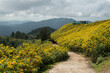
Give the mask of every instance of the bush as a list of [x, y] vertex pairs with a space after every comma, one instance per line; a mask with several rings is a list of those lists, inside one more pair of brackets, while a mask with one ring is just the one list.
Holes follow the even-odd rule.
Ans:
[[53, 46], [52, 43], [47, 41], [48, 42], [43, 43], [39, 40], [37, 41], [33, 42], [35, 43], [28, 42], [30, 43], [24, 43], [20, 46], [16, 48], [7, 46], [6, 47], [1, 44], [0, 47], [1, 48], [0, 51], [0, 72], [5, 72], [9, 73], [8, 72], [12, 73], [17, 72], [17, 73], [20, 72], [31, 73], [35, 73], [39, 72], [39, 69], [44, 67], [44, 66], [55, 62], [60, 61], [66, 58], [67, 56], [67, 52], [66, 48], [57, 46]]

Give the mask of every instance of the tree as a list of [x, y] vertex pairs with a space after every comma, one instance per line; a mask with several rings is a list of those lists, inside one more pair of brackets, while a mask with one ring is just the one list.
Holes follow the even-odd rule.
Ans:
[[49, 28], [45, 27], [41, 29], [37, 36], [39, 36], [37, 37], [43, 41], [46, 40], [50, 38], [50, 34], [48, 29]]
[[21, 35], [20, 31], [16, 31], [15, 38], [19, 39], [20, 37], [20, 33]]
[[19, 31], [14, 32], [16, 33], [12, 32], [11, 35], [12, 38], [21, 39], [26, 39], [26, 40], [30, 37], [28, 35]]
[[13, 37], [14, 39], [15, 34], [13, 31], [11, 34], [12, 39]]

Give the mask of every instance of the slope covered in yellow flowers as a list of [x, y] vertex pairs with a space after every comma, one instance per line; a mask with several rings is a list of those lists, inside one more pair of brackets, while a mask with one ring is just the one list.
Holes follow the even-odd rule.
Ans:
[[105, 56], [108, 55], [108, 51], [110, 54], [110, 20], [102, 20], [104, 21], [99, 21], [92, 23], [88, 24], [84, 24], [74, 25], [73, 23], [67, 24], [62, 27], [58, 30], [51, 34], [51, 38], [55, 41], [60, 45], [66, 46], [72, 50], [82, 52], [89, 56], [94, 57], [92, 58], [94, 62], [96, 62], [96, 58], [97, 59], [100, 54], [101, 56], [101, 54]]
[[26, 43], [24, 43], [20, 46], [17, 47], [17, 48], [6, 46], [5, 47], [2, 43], [0, 46], [0, 73], [4, 73], [2, 72], [7, 73], [35, 73], [39, 72], [40, 68], [42, 68], [46, 65], [59, 61], [63, 60], [64, 59], [68, 56], [67, 53], [67, 52], [66, 48], [65, 48], [58, 46], [53, 46], [51, 42], [47, 41], [46, 40], [43, 44], [40, 40], [35, 41], [33, 44], [31, 41]]

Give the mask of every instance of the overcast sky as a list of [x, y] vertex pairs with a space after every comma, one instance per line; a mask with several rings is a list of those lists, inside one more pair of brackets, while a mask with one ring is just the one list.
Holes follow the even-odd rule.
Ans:
[[59, 17], [66, 18], [72, 18], [78, 20], [98, 20], [109, 19], [110, 17], [110, 0], [0, 0], [0, 19], [1, 21], [8, 20], [23, 20], [21, 21], [27, 20], [38, 21], [47, 19], [56, 18], [61, 18]]

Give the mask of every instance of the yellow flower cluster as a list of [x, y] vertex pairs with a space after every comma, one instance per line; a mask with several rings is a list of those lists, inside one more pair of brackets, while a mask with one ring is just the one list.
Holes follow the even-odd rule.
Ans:
[[[98, 45], [96, 44], [102, 45], [100, 46], [106, 47], [106, 45], [110, 44], [110, 20], [106, 20], [102, 21], [98, 21], [93, 23], [87, 24], [83, 24], [75, 25], [71, 23], [69, 24], [67, 24], [62, 27], [58, 30], [51, 34], [51, 38], [56, 41], [59, 45], [64, 45], [70, 47], [70, 49], [77, 51], [77, 50], [86, 52], [87, 54], [91, 54], [90, 53], [92, 50], [94, 48]], [[110, 49], [109, 50], [110, 52]]]
[[15, 73], [22, 73], [27, 72], [31, 73], [29, 72], [37, 73], [42, 65], [43, 67], [45, 63], [46, 65], [62, 59], [67, 56], [67, 50], [65, 48], [61, 47], [57, 47], [53, 46], [51, 42], [43, 43], [44, 44], [39, 43], [39, 40], [37, 41], [34, 43], [23, 43], [23, 45], [19, 46], [16, 48], [11, 47], [7, 46], [6, 47], [1, 44], [0, 47], [0, 71], [8, 73], [8, 72]]

